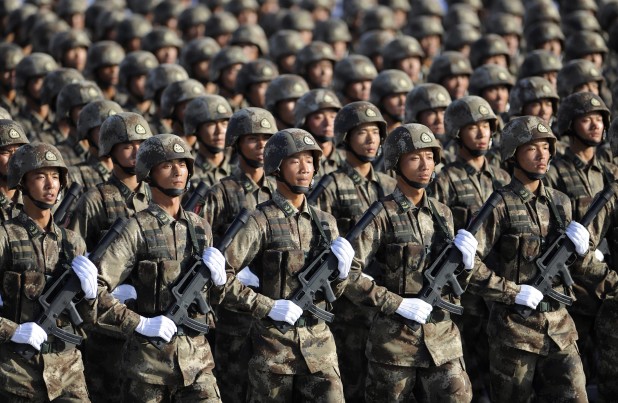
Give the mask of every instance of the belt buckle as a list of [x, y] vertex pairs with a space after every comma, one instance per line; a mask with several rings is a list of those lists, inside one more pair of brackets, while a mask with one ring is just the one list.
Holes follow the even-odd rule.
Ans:
[[307, 325], [307, 317], [302, 316], [297, 320], [296, 325], [296, 327], [306, 327]]
[[549, 302], [545, 301], [541, 301], [538, 306], [538, 311], [542, 313], [547, 312], [548, 312], [551, 310], [551, 306]]
[[48, 342], [43, 342], [40, 346], [39, 354], [47, 354], [51, 352], [52, 348], [52, 344]]

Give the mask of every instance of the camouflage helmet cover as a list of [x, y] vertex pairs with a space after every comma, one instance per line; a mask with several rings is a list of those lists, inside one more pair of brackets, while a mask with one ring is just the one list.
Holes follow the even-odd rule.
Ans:
[[24, 176], [29, 172], [43, 168], [58, 168], [60, 173], [60, 179], [61, 189], [66, 186], [68, 178], [68, 170], [61, 154], [56, 147], [45, 143], [37, 142], [21, 145], [10, 159], [8, 167], [7, 182], [9, 189], [16, 189], [21, 183]]
[[235, 84], [235, 92], [242, 94], [246, 94], [249, 92], [251, 84], [266, 82], [270, 82], [278, 76], [278, 70], [276, 65], [269, 60], [260, 58], [249, 62], [243, 65], [241, 69], [238, 72]]
[[277, 77], [270, 82], [265, 94], [265, 108], [272, 113], [275, 113], [277, 103], [281, 101], [294, 99], [297, 100], [309, 91], [309, 87], [305, 79], [298, 75], [292, 74], [284, 74]]
[[122, 112], [110, 116], [104, 120], [100, 128], [99, 141], [99, 150], [100, 156], [109, 156], [114, 146], [117, 144], [133, 141], [145, 140], [151, 137], [152, 133], [149, 125], [143, 116], [136, 113], [128, 112]]
[[269, 48], [270, 50], [269, 55], [272, 60], [276, 62], [279, 58], [295, 54], [303, 48], [303, 44], [300, 32], [292, 30], [280, 30], [270, 36], [269, 43]]
[[306, 74], [306, 69], [311, 64], [323, 60], [329, 60], [334, 64], [337, 60], [332, 46], [324, 42], [318, 41], [313, 41], [298, 51], [296, 59], [295, 69], [298, 75], [302, 75]]
[[80, 140], [86, 139], [90, 130], [95, 128], [101, 126], [107, 117], [123, 112], [122, 107], [114, 101], [106, 100], [99, 100], [97, 101], [93, 101], [84, 106], [84, 107], [80, 112], [77, 124], [77, 133]]
[[559, 71], [562, 67], [562, 63], [558, 57], [549, 51], [541, 49], [537, 49], [528, 53], [524, 59], [520, 68], [519, 74], [519, 78], [523, 78], [533, 76], [539, 76], [547, 73]]
[[192, 135], [196, 134], [202, 124], [222, 120], [229, 120], [233, 113], [228, 101], [223, 97], [219, 95], [209, 94], [205, 94], [190, 101], [187, 105], [184, 116], [184, 129], [185, 135]]
[[447, 77], [459, 75], [471, 75], [473, 71], [469, 60], [463, 53], [456, 51], [446, 51], [434, 58], [427, 77], [427, 82], [440, 84]]
[[158, 93], [170, 84], [174, 82], [190, 79], [189, 78], [188, 74], [184, 68], [175, 64], [161, 64], [150, 70], [147, 75], [144, 98], [154, 100]]
[[132, 77], [146, 75], [153, 69], [159, 65], [159, 62], [155, 56], [151, 52], [140, 50], [134, 51], [127, 54], [120, 64], [119, 71], [119, 86], [122, 88], [127, 88]]
[[507, 65], [510, 63], [510, 55], [508, 47], [505, 40], [500, 35], [494, 34], [486, 34], [473, 43], [472, 44], [470, 50], [470, 56], [469, 56], [471, 63], [474, 68], [481, 66], [486, 58], [502, 55], [506, 57]]
[[58, 94], [66, 84], [75, 83], [85, 80], [83, 76], [78, 70], [71, 68], [60, 68], [47, 74], [44, 79], [40, 94], [40, 99], [42, 103], [55, 107], [55, 103], [54, 102]]
[[74, 107], [81, 106], [96, 100], [103, 100], [104, 98], [102, 91], [94, 82], [85, 80], [79, 82], [66, 84], [59, 92], [56, 101], [56, 118], [57, 120], [69, 118], [71, 110]]
[[505, 86], [510, 90], [514, 84], [514, 79], [507, 68], [493, 64], [480, 65], [475, 69], [470, 77], [469, 88], [469, 93], [472, 95], [476, 95], [481, 96], [484, 89], [494, 86]]
[[97, 69], [108, 66], [119, 65], [125, 57], [125, 51], [117, 42], [111, 41], [100, 41], [93, 44], [88, 50], [87, 62], [85, 70], [87, 76], [95, 73]]
[[311, 114], [326, 109], [333, 109], [338, 112], [342, 107], [341, 103], [335, 93], [327, 89], [313, 89], [308, 92], [298, 99], [294, 109], [295, 125], [296, 127], [303, 128], [307, 117]]
[[377, 70], [372, 61], [368, 57], [360, 55], [350, 55], [337, 62], [334, 69], [333, 90], [337, 93], [344, 93], [346, 85], [354, 82], [363, 81], [373, 81], [378, 74]]
[[227, 147], [235, 145], [240, 137], [251, 134], [274, 134], [277, 130], [277, 126], [273, 115], [265, 109], [254, 107], [247, 107], [236, 111], [229, 120], [226, 136], [225, 146]]
[[419, 114], [424, 111], [442, 108], [446, 109], [452, 101], [451, 97], [447, 90], [442, 85], [431, 83], [426, 83], [417, 86], [408, 93], [406, 97], [405, 110], [405, 123], [417, 123]]
[[10, 145], [20, 145], [30, 143], [25, 132], [22, 125], [12, 120], [2, 118], [0, 121], [0, 147], [4, 147]]
[[206, 94], [203, 84], [196, 80], [192, 79], [186, 79], [188, 80], [177, 81], [170, 84], [164, 89], [161, 95], [160, 106], [160, 113], [163, 118], [170, 118], [173, 116], [176, 105], [182, 102], [189, 101], [198, 97]]
[[159, 49], [166, 47], [174, 47], [181, 49], [183, 45], [183, 41], [178, 36], [176, 32], [166, 27], [159, 26], [153, 28], [142, 40], [142, 49], [154, 53]]
[[58, 66], [54, 59], [49, 54], [44, 53], [34, 52], [20, 60], [15, 69], [15, 88], [22, 91], [26, 86], [29, 79], [36, 77], [44, 76], [50, 72], [56, 70]]
[[16, 44], [7, 42], [0, 43], [0, 71], [4, 72], [7, 71], [14, 70], [22, 59], [24, 58], [24, 54], [22, 48]]
[[598, 82], [600, 87], [605, 81], [605, 80], [600, 70], [591, 62], [585, 59], [575, 59], [566, 63], [558, 73], [557, 80], [558, 93], [560, 98], [564, 98], [571, 94], [577, 86], [590, 82]]
[[483, 121], [489, 121], [492, 133], [496, 130], [496, 117], [489, 104], [486, 100], [478, 96], [470, 95], [453, 101], [447, 108], [445, 112], [444, 121], [446, 134], [453, 138], [457, 138], [461, 129], [468, 125], [477, 123]]
[[381, 71], [372, 82], [369, 101], [375, 105], [380, 106], [383, 98], [389, 95], [400, 94], [406, 94], [411, 91], [414, 85], [408, 75], [402, 71], [397, 69], [387, 69]]
[[394, 69], [399, 67], [396, 64], [399, 60], [411, 57], [416, 57], [422, 60], [425, 56], [424, 52], [419, 42], [414, 37], [408, 36], [400, 36], [387, 43], [381, 50], [383, 61], [383, 69]]
[[147, 138], [141, 145], [138, 150], [136, 160], [136, 175], [138, 181], [143, 181], [148, 179], [152, 169], [162, 162], [180, 159], [186, 160], [189, 175], [189, 179], [193, 174], [194, 158], [190, 151], [190, 147], [186, 144], [184, 140], [177, 136], [172, 134], [161, 134]]
[[561, 100], [557, 115], [557, 132], [561, 135], [569, 134], [572, 128], [572, 122], [579, 117], [589, 113], [596, 112], [600, 113], [603, 119], [605, 129], [609, 127], [610, 112], [605, 103], [598, 95], [590, 92], [578, 92], [572, 94]]
[[549, 81], [542, 77], [534, 76], [519, 79], [509, 94], [509, 114], [512, 116], [522, 115], [524, 107], [529, 103], [544, 99], [550, 99], [553, 105], [554, 113], [557, 113], [557, 105], [559, 98], [554, 88]]
[[394, 129], [387, 137], [383, 144], [384, 156], [384, 166], [385, 170], [397, 170], [400, 156], [414, 151], [428, 148], [432, 149], [436, 163], [441, 160], [441, 154], [442, 146], [428, 127], [424, 125], [416, 123], [408, 123]]
[[258, 49], [261, 56], [267, 55], [269, 52], [268, 39], [262, 27], [256, 24], [249, 25], [241, 25], [233, 32], [228, 45], [244, 46], [242, 45], [255, 45]]
[[320, 158], [322, 155], [322, 151], [318, 144], [310, 133], [302, 129], [294, 128], [277, 131], [266, 143], [264, 151], [264, 171], [266, 175], [271, 175], [278, 170], [283, 160], [297, 153], [308, 151], [312, 152], [314, 168], [315, 172], [318, 172], [320, 164]]
[[366, 123], [373, 123], [377, 125], [379, 129], [381, 142], [386, 138], [387, 132], [386, 122], [383, 117], [379, 109], [373, 103], [364, 101], [357, 101], [345, 105], [337, 114], [334, 123], [334, 129], [336, 146], [344, 143], [350, 131], [359, 126]]
[[541, 118], [534, 116], [522, 116], [511, 119], [502, 130], [500, 148], [501, 156], [503, 161], [507, 161], [514, 156], [518, 147], [535, 140], [545, 139], [549, 142], [551, 156], [555, 155], [555, 148], [556, 138], [553, 133], [550, 126]]
[[238, 46], [228, 46], [223, 48], [214, 55], [209, 66], [209, 73], [211, 81], [216, 82], [219, 78], [222, 71], [226, 68], [236, 64], [244, 64], [249, 61], [242, 48]]
[[181, 51], [180, 60], [181, 65], [189, 72], [192, 70], [194, 64], [205, 60], [210, 60], [217, 53], [221, 50], [220, 45], [213, 39], [209, 37], [201, 37], [192, 40], [185, 45]]

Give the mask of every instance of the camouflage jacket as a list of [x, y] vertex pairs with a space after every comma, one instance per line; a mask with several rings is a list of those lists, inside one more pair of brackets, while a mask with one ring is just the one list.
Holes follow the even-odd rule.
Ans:
[[20, 110], [20, 113], [16, 116], [12, 115], [14, 120], [21, 124], [28, 138], [31, 142], [36, 141], [41, 141], [40, 134], [52, 129], [52, 124], [49, 117], [45, 119], [33, 111], [32, 111], [26, 106]]
[[16, 190], [15, 198], [16, 202], [8, 198], [4, 193], [0, 191], [0, 222], [4, 222], [8, 220], [17, 216], [23, 206], [22, 194], [20, 190]]
[[81, 142], [71, 135], [67, 139], [62, 142], [55, 145], [62, 155], [66, 165], [69, 166], [73, 166], [81, 164], [85, 162], [88, 158], [88, 151], [81, 143]]
[[196, 185], [201, 181], [205, 182], [209, 187], [213, 186], [224, 178], [232, 174], [233, 170], [233, 165], [231, 165], [231, 149], [226, 149], [224, 159], [219, 166], [213, 166], [198, 152], [195, 158], [194, 167], [194, 172], [190, 182], [194, 185]]
[[330, 156], [323, 156], [320, 160], [320, 169], [317, 173], [315, 179], [317, 182], [321, 176], [328, 174], [335, 171], [341, 167], [345, 161], [345, 151], [335, 148], [333, 150]]
[[111, 172], [104, 164], [95, 157], [89, 156], [87, 161], [77, 165], [68, 167], [69, 181], [68, 187], [73, 183], [78, 183], [83, 187], [82, 192], [85, 192], [92, 188], [94, 188], [99, 184], [109, 180]]

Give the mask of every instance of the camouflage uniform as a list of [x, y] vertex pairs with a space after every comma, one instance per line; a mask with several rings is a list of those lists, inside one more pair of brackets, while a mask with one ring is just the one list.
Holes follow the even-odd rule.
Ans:
[[[418, 206], [414, 206], [397, 186], [394, 191], [382, 201], [384, 208], [371, 222], [360, 237], [352, 243], [356, 252], [350, 275], [350, 283], [345, 293], [355, 303], [378, 307], [378, 311], [370, 328], [366, 350], [369, 366], [364, 398], [369, 402], [390, 401], [416, 401], [469, 402], [472, 396], [469, 379], [465, 372], [460, 335], [448, 312], [434, 307], [429, 320], [416, 332], [405, 324], [404, 318], [394, 313], [404, 298], [416, 297], [423, 286], [423, 273], [453, 237], [452, 215], [448, 207], [424, 194]], [[392, 131], [384, 144], [386, 169], [398, 169], [399, 156], [418, 149], [431, 148], [435, 154], [434, 160], [439, 161], [440, 145], [427, 127], [419, 124], [405, 124]], [[374, 258], [385, 268], [373, 281], [360, 274]], [[446, 288], [443, 297], [454, 304], [459, 302]], [[460, 280], [465, 288], [467, 278]]]
[[[527, 402], [534, 393], [539, 401], [587, 401], [583, 368], [576, 345], [577, 333], [574, 323], [564, 306], [547, 297], [542, 300], [529, 318], [524, 319], [513, 310], [515, 299], [521, 288], [519, 284], [529, 283], [538, 273], [536, 260], [571, 219], [571, 204], [569, 198], [561, 192], [547, 187], [540, 181], [537, 194], [533, 194], [515, 177], [508, 185], [497, 190], [502, 197], [477, 235], [479, 243], [475, 265], [477, 269], [468, 289], [491, 303], [487, 332], [489, 339], [491, 397], [493, 401]], [[547, 139], [551, 146], [551, 155], [555, 154], [555, 138], [541, 118], [527, 116], [514, 119], [506, 125], [503, 132], [502, 157], [506, 162], [513, 157], [517, 147], [535, 139]], [[572, 295], [572, 291], [556, 279], [555, 291]]]
[[[0, 150], [7, 146], [16, 145], [21, 145], [29, 143], [25, 132], [22, 126], [18, 123], [11, 120], [4, 119], [0, 119]], [[0, 191], [0, 222], [6, 221], [17, 216], [23, 205], [21, 190], [17, 189], [13, 197], [9, 198], [4, 192]], [[1, 181], [8, 182], [8, 176], [4, 176]]]
[[[192, 256], [212, 244], [210, 228], [207, 222], [193, 213], [179, 209], [178, 219], [173, 218], [154, 202], [147, 209], [136, 213], [131, 219], [120, 235], [110, 246], [99, 262], [99, 282], [98, 325], [105, 330], [119, 332], [127, 338], [121, 364], [122, 375], [126, 380], [123, 390], [123, 400], [128, 401], [158, 402], [170, 399], [182, 402], [203, 402], [220, 401], [218, 388], [212, 371], [214, 362], [209, 345], [204, 335], [179, 325], [177, 333], [160, 351], [139, 334], [134, 332], [139, 322], [139, 316], [152, 317], [163, 314], [172, 299], [170, 287], [183, 275]], [[191, 174], [192, 170], [192, 158], [185, 143], [175, 135], [160, 135], [146, 140], [140, 148], [138, 155], [137, 175], [139, 180], [144, 180], [149, 174], [151, 167], [163, 161], [180, 158], [186, 160]], [[109, 295], [112, 289], [130, 279], [137, 291], [138, 297], [132, 310]], [[196, 312], [191, 316], [198, 321], [210, 320]]]
[[[70, 265], [75, 256], [84, 254], [86, 250], [83, 240], [73, 232], [59, 227], [51, 220], [49, 230], [43, 230], [28, 216], [22, 212], [15, 218], [2, 224], [0, 231], [0, 275], [2, 282], [0, 293], [4, 302], [0, 320], [0, 397], [4, 401], [26, 401], [43, 402], [56, 399], [60, 401], [75, 402], [89, 401], [80, 351], [73, 345], [48, 334], [47, 342], [41, 344], [41, 352], [27, 360], [15, 351], [16, 344], [10, 341], [18, 324], [36, 321], [44, 311], [37, 298], [44, 292], [47, 281], [53, 282], [64, 270], [71, 270]], [[66, 168], [58, 151], [52, 146], [36, 143], [31, 145], [24, 145], [12, 158], [9, 168], [9, 187], [16, 188], [26, 172], [43, 167], [59, 167], [62, 187], [66, 185]], [[83, 298], [77, 305], [78, 311], [86, 323], [92, 323], [94, 316], [93, 305]], [[67, 316], [63, 315], [58, 320], [59, 327], [70, 333], [83, 335], [79, 326], [73, 325]]]

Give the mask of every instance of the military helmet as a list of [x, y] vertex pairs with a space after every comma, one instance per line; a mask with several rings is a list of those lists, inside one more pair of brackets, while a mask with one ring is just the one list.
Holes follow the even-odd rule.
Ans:
[[470, 95], [475, 95], [482, 96], [482, 93], [486, 88], [494, 86], [505, 86], [510, 90], [514, 84], [514, 79], [507, 68], [493, 64], [480, 65], [475, 69], [470, 77], [469, 90]]
[[182, 50], [180, 56], [180, 64], [189, 72], [191, 72], [194, 64], [206, 60], [211, 60], [221, 49], [218, 43], [213, 39], [209, 37], [201, 37], [192, 40], [185, 45]]
[[292, 74], [283, 74], [272, 80], [267, 89], [265, 95], [265, 108], [275, 114], [277, 103], [281, 101], [293, 99], [298, 99], [306, 93], [309, 92], [309, 87], [305, 79], [298, 75]]
[[0, 108], [0, 119], [10, 120], [14, 120], [13, 119], [10, 113], [5, 108], [1, 107]]
[[307, 67], [311, 64], [323, 60], [329, 60], [334, 64], [337, 60], [332, 46], [324, 42], [314, 41], [301, 49], [297, 54], [295, 68], [297, 74], [301, 75], [305, 75], [307, 71]]
[[380, 72], [372, 82], [369, 101], [375, 105], [380, 106], [383, 98], [389, 95], [400, 94], [406, 94], [413, 89], [413, 83], [407, 74], [400, 70], [396, 69], [387, 69]]
[[225, 4], [225, 10], [237, 16], [243, 11], [247, 10], [249, 11], [253, 11], [257, 12], [259, 8], [259, 3], [255, 0], [233, 0], [235, 1], [230, 1]]
[[159, 49], [166, 47], [175, 47], [180, 50], [184, 44], [175, 31], [165, 27], [159, 26], [153, 28], [142, 40], [142, 49], [154, 53]]
[[269, 48], [270, 50], [269, 55], [272, 60], [276, 62], [283, 57], [295, 54], [304, 47], [301, 36], [299, 32], [292, 30], [280, 30], [270, 36], [269, 43]]
[[435, 57], [429, 71], [427, 78], [427, 82], [436, 83], [440, 84], [445, 79], [451, 76], [460, 75], [465, 75], [470, 76], [473, 71], [470, 62], [466, 56], [460, 52], [456, 51], [446, 51]]
[[183, 32], [187, 31], [189, 28], [200, 25], [204, 25], [205, 26], [208, 20], [212, 15], [212, 14], [209, 8], [201, 4], [197, 4], [183, 10], [178, 17], [177, 25], [179, 30]]
[[463, 23], [471, 25], [479, 30], [481, 27], [481, 23], [479, 18], [478, 13], [474, 8], [467, 4], [457, 3], [459, 4], [454, 4], [448, 7], [448, 10], [444, 18], [443, 23], [444, 26], [448, 27]]
[[361, 33], [362, 33], [374, 30], [386, 30], [393, 29], [394, 13], [389, 7], [381, 5], [377, 5], [365, 11], [362, 17], [360, 27]]
[[558, 73], [557, 83], [559, 98], [564, 98], [571, 94], [577, 86], [590, 82], [598, 82], [600, 87], [605, 81], [603, 75], [592, 62], [584, 59], [575, 59], [566, 63]]
[[567, 38], [576, 33], [584, 31], [591, 32], [602, 33], [601, 27], [596, 17], [587, 11], [579, 10], [580, 11], [575, 11], [565, 16], [562, 21], [562, 27], [565, 37]]
[[293, 0], [298, 4], [300, 8], [310, 11], [314, 11], [318, 8], [322, 8], [331, 11], [335, 6], [335, 0], [299, 0], [301, 1]]
[[334, 68], [333, 89], [337, 94], [344, 94], [346, 86], [351, 83], [362, 81], [373, 81], [377, 75], [377, 70], [373, 63], [368, 57], [360, 55], [350, 55], [337, 62]]
[[500, 150], [502, 161], [507, 161], [514, 156], [518, 147], [534, 140], [543, 139], [547, 140], [550, 145], [550, 155], [555, 156], [555, 148], [556, 138], [553, 133], [550, 126], [541, 118], [534, 116], [521, 116], [512, 118], [504, 127], [501, 134]]
[[194, 158], [189, 147], [182, 138], [172, 134], [161, 134], [147, 138], [141, 145], [138, 150], [136, 160], [136, 176], [138, 181], [143, 181], [148, 180], [152, 169], [162, 162], [178, 159], [182, 159], [186, 161], [187, 166], [189, 173], [189, 178], [193, 175], [194, 167]]
[[517, 17], [511, 14], [503, 13], [491, 13], [485, 22], [486, 32], [503, 36], [504, 35], [516, 35], [521, 38], [523, 35], [523, 31], [521, 27], [521, 24]]
[[160, 106], [160, 113], [163, 118], [172, 118], [177, 104], [194, 99], [198, 97], [206, 94], [203, 84], [194, 79], [185, 79], [187, 80], [178, 81], [171, 83], [164, 89], [161, 95]]
[[125, 57], [125, 51], [116, 41], [100, 41], [93, 44], [88, 50], [87, 62], [85, 70], [87, 75], [92, 75], [96, 73], [97, 69], [108, 66], [119, 65]]
[[470, 95], [453, 101], [446, 109], [444, 119], [446, 134], [454, 138], [458, 138], [461, 129], [468, 125], [477, 123], [483, 121], [489, 121], [492, 134], [496, 129], [496, 117], [489, 104], [486, 100], [478, 96]]
[[235, 92], [242, 94], [248, 94], [251, 85], [253, 84], [265, 82], [270, 82], [278, 76], [278, 70], [275, 64], [269, 60], [265, 59], [257, 59], [244, 64], [238, 73], [235, 84]]
[[268, 39], [262, 27], [256, 24], [250, 25], [241, 25], [233, 32], [228, 45], [244, 46], [245, 45], [253, 45], [257, 47], [261, 56], [269, 54]]
[[548, 22], [554, 24], [560, 24], [561, 18], [556, 6], [550, 1], [540, 1], [538, 2], [530, 2], [525, 6], [524, 21], [524, 25], [525, 29], [533, 25], [540, 23], [544, 23]]
[[19, 0], [4, 0], [0, 5], [0, 17], [6, 17], [21, 6], [21, 1]]
[[218, 36], [231, 34], [237, 29], [239, 25], [237, 20], [235, 16], [228, 12], [224, 11], [220, 11], [213, 14], [208, 20], [205, 26], [205, 30], [204, 35], [208, 37], [216, 38]]
[[31, 4], [23, 4], [23, 6], [15, 10], [10, 13], [4, 28], [4, 33], [14, 33], [15, 35], [14, 43], [22, 47], [28, 45], [31, 39], [31, 30], [34, 19], [39, 13], [39, 9], [35, 6]]
[[256, 107], [247, 107], [236, 111], [229, 120], [228, 127], [226, 134], [225, 145], [227, 147], [236, 145], [240, 137], [251, 134], [274, 134], [277, 130], [276, 122], [272, 114], [268, 111], [264, 109]]
[[614, 118], [611, 123], [610, 125], [607, 133], [610, 146], [612, 153], [614, 157], [618, 156], [618, 118]]
[[569, 134], [572, 127], [572, 122], [577, 118], [589, 113], [596, 112], [601, 113], [605, 128], [609, 128], [610, 112], [605, 103], [598, 95], [590, 92], [577, 92], [566, 97], [561, 100], [557, 115], [556, 130], [561, 135]]
[[528, 104], [543, 99], [548, 99], [552, 102], [554, 114], [557, 113], [557, 105], [559, 98], [554, 88], [549, 81], [542, 77], [536, 76], [519, 79], [509, 94], [509, 114], [512, 116], [518, 116], [523, 114], [523, 109]]
[[77, 133], [80, 140], [87, 139], [90, 131], [95, 128], [101, 126], [107, 117], [123, 112], [122, 107], [114, 101], [106, 100], [99, 100], [97, 101], [93, 101], [84, 106], [84, 107], [80, 112], [77, 124]]
[[186, 107], [184, 117], [184, 131], [185, 135], [195, 135], [202, 124], [222, 120], [229, 120], [233, 113], [228, 101], [223, 97], [219, 95], [209, 94], [205, 94], [194, 99], [189, 102]]
[[564, 59], [567, 61], [575, 59], [583, 58], [587, 55], [594, 53], [599, 53], [605, 56], [608, 52], [608, 48], [603, 38], [599, 33], [587, 31], [573, 33], [568, 39], [565, 44]]
[[506, 57], [507, 65], [510, 63], [510, 56], [508, 47], [504, 39], [500, 36], [496, 34], [486, 34], [473, 43], [472, 43], [470, 51], [470, 59], [471, 63], [474, 68], [478, 67], [484, 63], [484, 60], [490, 57], [502, 55]]
[[4, 72], [12, 70], [15, 70], [19, 62], [24, 58], [24, 54], [22, 48], [16, 44], [7, 42], [0, 43], [0, 71]]
[[0, 121], [0, 147], [4, 147], [10, 145], [18, 145], [25, 144], [29, 143], [27, 136], [21, 124], [10, 119], [6, 119], [2, 118]]
[[31, 42], [33, 52], [41, 52], [45, 53], [49, 52], [49, 48], [50, 40], [54, 34], [62, 31], [66, 31], [70, 30], [70, 26], [64, 21], [57, 18], [52, 12], [47, 11], [44, 12], [37, 18], [30, 31], [30, 44]]
[[352, 37], [347, 25], [344, 21], [337, 19], [331, 18], [326, 20], [317, 22], [313, 34], [313, 39], [331, 44], [338, 42], [344, 42], [348, 43], [352, 41]]
[[562, 15], [569, 15], [574, 12], [581, 11], [585, 11], [592, 15], [598, 11], [598, 7], [595, 0], [573, 0], [569, 1], [564, 1], [560, 2], [560, 10], [559, 10]]
[[23, 92], [29, 80], [36, 77], [41, 77], [58, 68], [58, 66], [54, 59], [49, 54], [36, 52], [24, 57], [15, 68], [15, 88]]
[[523, 61], [519, 71], [519, 78], [522, 78], [541, 75], [552, 72], [558, 72], [562, 67], [562, 63], [557, 56], [550, 52], [542, 49], [540, 49], [529, 52], [526, 56]]
[[565, 38], [560, 26], [555, 23], [549, 22], [539, 22], [524, 31], [527, 45], [529, 50], [537, 49], [545, 42], [552, 40], [557, 40], [563, 43]]
[[294, 128], [279, 131], [269, 138], [264, 149], [264, 171], [265, 175], [272, 175], [279, 169], [283, 160], [297, 153], [308, 151], [312, 152], [314, 168], [316, 174], [319, 170], [320, 164], [320, 158], [322, 155], [322, 151], [318, 144], [310, 133], [302, 129]]
[[25, 175], [29, 172], [43, 168], [59, 168], [61, 189], [66, 187], [68, 179], [68, 170], [61, 154], [56, 147], [49, 144], [38, 142], [34, 142], [20, 146], [9, 160], [7, 178], [7, 184], [10, 189], [16, 189], [21, 183]]
[[76, 83], [84, 80], [83, 75], [78, 70], [71, 68], [59, 68], [47, 74], [44, 79], [40, 94], [41, 103], [49, 105], [55, 110], [55, 101], [58, 94], [65, 85], [72, 83]]
[[152, 11], [154, 25], [165, 26], [170, 19], [177, 19], [182, 11], [186, 8], [182, 3], [175, 0], [160, 0], [156, 5]]
[[441, 20], [444, 15], [444, 10], [441, 4], [433, 0], [414, 0], [413, 2], [409, 2], [414, 5], [413, 10], [416, 15], [420, 15], [433, 17], [437, 17]]
[[294, 109], [295, 125], [296, 127], [303, 128], [307, 117], [311, 114], [326, 109], [333, 109], [338, 112], [342, 107], [341, 103], [335, 93], [327, 89], [313, 89], [306, 93], [298, 99]]
[[87, 34], [81, 30], [72, 29], [68, 31], [62, 31], [54, 34], [51, 38], [49, 47], [50, 51], [49, 53], [60, 63], [62, 63], [65, 54], [68, 50], [78, 48], [83, 48], [87, 49], [91, 46], [91, 42]]
[[135, 141], [145, 140], [151, 137], [152, 133], [149, 125], [143, 116], [132, 112], [120, 112], [106, 118], [101, 125], [99, 136], [99, 152], [100, 156], [108, 156], [111, 154], [113, 147], [117, 144]]
[[467, 24], [458, 24], [449, 28], [444, 35], [444, 50], [451, 50], [458, 51], [465, 46], [469, 46], [481, 37], [480, 31], [476, 28]]
[[386, 122], [383, 117], [379, 109], [373, 103], [364, 101], [357, 101], [345, 105], [337, 114], [334, 123], [334, 129], [336, 145], [340, 145], [345, 142], [349, 132], [355, 128], [365, 123], [373, 123], [377, 125], [379, 129], [381, 142], [385, 139], [387, 134]]
[[211, 61], [209, 68], [209, 74], [211, 82], [216, 82], [219, 78], [222, 71], [226, 68], [236, 64], [244, 64], [248, 62], [247, 57], [240, 46], [227, 46], [215, 54]]
[[280, 28], [285, 29], [289, 29], [299, 31], [313, 31], [315, 27], [315, 23], [312, 15], [309, 11], [301, 9], [296, 10], [290, 10], [285, 13], [281, 19]]
[[618, 2], [608, 1], [601, 4], [597, 15], [598, 21], [603, 31], [608, 31], [618, 17]]
[[405, 110], [405, 123], [414, 123], [418, 122], [418, 115], [423, 111], [441, 108], [447, 108], [451, 101], [451, 97], [447, 90], [441, 85], [433, 83], [425, 83], [417, 86], [408, 93], [406, 97]]
[[56, 5], [55, 10], [56, 14], [60, 17], [66, 17], [70, 16], [74, 14], [83, 14], [86, 10], [88, 8], [88, 4], [86, 0], [59, 0]]
[[150, 52], [140, 50], [134, 51], [127, 54], [120, 64], [119, 71], [119, 86], [122, 88], [128, 88], [131, 78], [136, 76], [147, 75], [150, 71], [158, 66], [159, 62], [155, 56]]
[[145, 98], [147, 99], [154, 100], [161, 91], [171, 83], [188, 79], [189, 77], [185, 69], [178, 65], [174, 64], [161, 64], [150, 70], [147, 75], [145, 90]]
[[513, 15], [519, 17], [523, 17], [525, 12], [524, 6], [522, 0], [499, 0], [491, 3], [491, 13], [504, 13]]
[[407, 123], [394, 129], [387, 137], [383, 144], [384, 158], [384, 166], [385, 170], [398, 170], [398, 165], [400, 156], [421, 149], [431, 148], [434, 154], [434, 160], [437, 164], [441, 159], [442, 147], [439, 141], [435, 137], [431, 130], [427, 126], [417, 123]]
[[66, 84], [59, 92], [56, 101], [56, 119], [58, 120], [70, 118], [70, 112], [73, 107], [81, 106], [96, 100], [103, 100], [104, 98], [103, 94], [99, 87], [94, 82], [85, 80], [79, 82]]
[[424, 16], [422, 15], [409, 19], [404, 31], [408, 35], [412, 36], [420, 41], [424, 37], [435, 35], [442, 37], [444, 33], [444, 29], [440, 21], [433, 17], [429, 16]]
[[381, 49], [395, 38], [395, 36], [392, 31], [386, 30], [373, 30], [364, 32], [359, 39], [354, 49], [356, 54], [372, 58], [377, 55], [380, 55]]
[[404, 35], [397, 37], [386, 44], [380, 51], [383, 59], [383, 69], [398, 69], [397, 62], [402, 59], [412, 57], [416, 57], [422, 60], [425, 56], [424, 52], [419, 42], [413, 37]]
[[104, 9], [96, 18], [94, 33], [94, 38], [96, 41], [105, 40], [109, 39], [111, 37], [115, 37], [115, 33], [119, 24], [126, 18], [126, 14], [122, 10], [108, 9]]
[[152, 24], [144, 17], [138, 14], [134, 14], [119, 22], [116, 31], [116, 36], [115, 40], [123, 47], [127, 46], [130, 41], [135, 38], [142, 38], [152, 31]]

